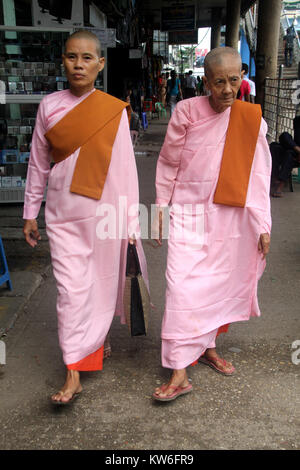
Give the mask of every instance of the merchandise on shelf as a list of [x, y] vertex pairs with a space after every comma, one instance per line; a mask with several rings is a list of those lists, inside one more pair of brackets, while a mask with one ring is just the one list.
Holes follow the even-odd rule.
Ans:
[[[24, 197], [24, 189], [26, 182], [27, 167], [29, 159], [32, 135], [39, 103], [46, 94], [66, 89], [68, 85], [62, 65], [62, 55], [65, 41], [71, 31], [62, 31], [58, 29], [50, 31], [33, 30], [0, 31], [0, 80], [1, 90], [5, 90], [5, 104], [1, 99], [0, 112], [0, 202], [22, 202]], [[100, 74], [95, 84], [96, 88], [104, 90], [103, 75]]]

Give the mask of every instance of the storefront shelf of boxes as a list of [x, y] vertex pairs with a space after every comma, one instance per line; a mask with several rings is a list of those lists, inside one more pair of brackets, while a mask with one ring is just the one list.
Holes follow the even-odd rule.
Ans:
[[52, 92], [63, 90], [67, 88], [67, 81], [62, 67], [61, 58], [64, 43], [70, 32], [57, 30], [49, 31], [41, 31], [16, 28], [16, 31], [0, 29], [0, 41], [2, 45], [0, 49], [0, 83], [1, 87], [0, 124], [0, 203], [14, 203], [23, 202], [26, 182], [26, 177], [32, 137], [38, 106], [43, 97]]

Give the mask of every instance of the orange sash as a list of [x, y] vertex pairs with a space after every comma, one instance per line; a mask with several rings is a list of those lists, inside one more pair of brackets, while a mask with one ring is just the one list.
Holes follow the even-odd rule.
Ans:
[[129, 104], [98, 90], [96, 90], [69, 112], [55, 125], [44, 135], [51, 145], [52, 149], [52, 153], [55, 163], [61, 162], [73, 153], [80, 147], [80, 152], [76, 164], [71, 184], [70, 191], [85, 196], [95, 199], [100, 199], [102, 194], [103, 189], [110, 164], [112, 149], [120, 121], [123, 109], [126, 107], [129, 112]]
[[245, 207], [250, 174], [260, 128], [262, 113], [260, 105], [256, 105], [238, 100], [236, 100], [232, 106], [225, 144], [218, 181], [213, 202], [217, 204], [221, 204], [238, 207]]

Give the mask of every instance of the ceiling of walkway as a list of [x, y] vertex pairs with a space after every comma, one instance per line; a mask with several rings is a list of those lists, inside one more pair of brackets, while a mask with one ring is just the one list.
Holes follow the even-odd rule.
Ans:
[[[143, 15], [148, 16], [152, 19], [153, 25], [155, 29], [160, 29], [161, 19], [161, 12], [162, 8], [170, 8], [174, 5], [196, 5], [196, 28], [205, 27], [209, 27], [211, 24], [211, 13], [213, 8], [222, 8], [222, 18], [223, 24], [225, 24], [226, 18], [226, 8], [227, 0], [184, 0], [180, 1], [160, 0], [141, 0], [140, 4], [140, 8]], [[243, 15], [252, 5], [256, 3], [256, 0], [242, 0], [241, 5], [241, 14]]]

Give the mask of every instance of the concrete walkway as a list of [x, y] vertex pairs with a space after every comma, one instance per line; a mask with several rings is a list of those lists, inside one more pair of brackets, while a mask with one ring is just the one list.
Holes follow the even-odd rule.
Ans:
[[[292, 355], [300, 360], [300, 354], [291, 348], [293, 342], [300, 339], [299, 293], [300, 281], [300, 184], [294, 184], [294, 193], [285, 192], [283, 199], [272, 199], [273, 226], [272, 245], [267, 268], [259, 286], [259, 295], [262, 317], [246, 323], [232, 324], [227, 335], [221, 335], [218, 342], [219, 353], [236, 365], [237, 373], [232, 377], [225, 377], [201, 365], [188, 369], [194, 388], [194, 392], [168, 404], [152, 403], [151, 394], [155, 386], [168, 379], [169, 371], [160, 367], [160, 328], [164, 305], [166, 253], [166, 242], [161, 249], [153, 249], [146, 240], [144, 246], [148, 264], [154, 308], [147, 337], [131, 338], [126, 328], [116, 318], [112, 327], [112, 357], [105, 361], [103, 372], [82, 374], [84, 393], [72, 406], [53, 409], [47, 398], [64, 382], [64, 370], [57, 339], [55, 305], [55, 286], [49, 265], [50, 261], [47, 237], [33, 253], [22, 240], [21, 206], [0, 206], [0, 232], [5, 245], [15, 290], [9, 295], [4, 287], [0, 288], [0, 331], [8, 333], [3, 339], [7, 350], [6, 366], [0, 367], [0, 449], [176, 449], [300, 449], [300, 365], [292, 363]], [[156, 162], [168, 122], [155, 119], [140, 139], [135, 150], [140, 182], [141, 202], [149, 206], [154, 202], [154, 183]], [[43, 228], [43, 214], [39, 224]]]

